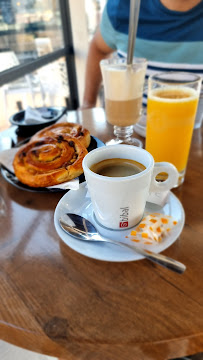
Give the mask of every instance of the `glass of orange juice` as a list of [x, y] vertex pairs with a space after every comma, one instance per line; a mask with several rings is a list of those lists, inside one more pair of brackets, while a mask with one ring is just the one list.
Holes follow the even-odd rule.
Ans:
[[192, 136], [194, 124], [198, 103], [201, 85], [201, 77], [193, 73], [177, 72], [171, 71], [153, 75], [149, 77], [148, 84], [147, 120], [146, 137], [146, 150], [150, 152], [154, 158], [155, 162], [165, 161], [170, 162], [178, 169], [179, 175], [178, 186], [183, 183], [185, 174]]

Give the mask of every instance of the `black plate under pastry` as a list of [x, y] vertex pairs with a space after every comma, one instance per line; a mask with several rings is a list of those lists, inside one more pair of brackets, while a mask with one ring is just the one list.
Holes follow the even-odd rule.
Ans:
[[18, 126], [17, 131], [15, 131], [19, 134], [17, 135], [27, 137], [25, 136], [30, 136], [34, 134], [38, 131], [44, 128], [53, 124], [62, 117], [62, 115], [66, 113], [68, 108], [64, 107], [60, 107], [54, 106], [56, 107], [40, 107], [36, 108], [41, 114], [44, 119], [44, 122], [29, 124], [26, 123], [24, 118], [25, 114], [25, 110], [16, 113], [10, 117], [9, 121], [14, 125]]
[[[5, 180], [19, 189], [28, 191], [33, 192], [49, 193], [56, 192], [66, 192], [70, 190], [68, 189], [52, 188], [52, 189], [41, 187], [38, 188], [30, 187], [20, 182], [13, 172], [11, 172], [2, 165], [1, 166], [1, 173]], [[99, 139], [93, 136], [91, 136], [91, 141], [89, 147], [87, 148], [88, 152], [92, 151], [92, 150], [106, 145]], [[81, 183], [85, 181], [84, 173], [79, 176], [79, 183]], [[29, 139], [26, 139], [16, 145], [17, 147], [22, 145], [29, 141]]]

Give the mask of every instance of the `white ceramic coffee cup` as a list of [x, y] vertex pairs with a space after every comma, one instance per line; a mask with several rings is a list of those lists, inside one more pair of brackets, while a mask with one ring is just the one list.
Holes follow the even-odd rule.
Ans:
[[[142, 219], [147, 199], [149, 192], [160, 192], [169, 190], [177, 183], [178, 177], [178, 172], [174, 165], [166, 162], [158, 163], [154, 164], [154, 160], [151, 154], [145, 150], [134, 146], [120, 144], [98, 148], [88, 153], [83, 160], [83, 168], [94, 212], [98, 222], [107, 228], [120, 230], [134, 226]], [[118, 158], [131, 159], [143, 164], [147, 169], [137, 174], [125, 177], [109, 177], [100, 175], [90, 170], [92, 165], [106, 159], [111, 159]], [[156, 182], [155, 176], [161, 172], [166, 172], [169, 177], [163, 182]]]

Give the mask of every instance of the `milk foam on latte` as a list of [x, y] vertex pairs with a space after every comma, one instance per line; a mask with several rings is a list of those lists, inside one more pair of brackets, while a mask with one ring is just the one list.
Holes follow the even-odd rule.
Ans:
[[101, 67], [104, 84], [105, 100], [105, 106], [107, 118], [108, 122], [113, 125], [122, 127], [134, 125], [139, 119], [141, 114], [142, 103], [142, 99], [143, 87], [145, 75], [145, 68], [137, 67], [128, 67], [116, 64], [118, 65], [110, 65], [107, 67]]
[[116, 66], [116, 67], [112, 65], [105, 69], [102, 73], [104, 81], [105, 89], [105, 97], [110, 100], [115, 101], [120, 101], [136, 99], [141, 97], [143, 92], [143, 88], [145, 73], [145, 68], [135, 69], [131, 68], [127, 69], [123, 66]]

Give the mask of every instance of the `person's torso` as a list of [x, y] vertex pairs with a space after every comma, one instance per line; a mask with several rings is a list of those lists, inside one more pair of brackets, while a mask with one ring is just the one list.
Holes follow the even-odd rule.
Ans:
[[[148, 63], [146, 78], [155, 73], [163, 71], [187, 71], [199, 74], [203, 77], [203, 0], [192, 9], [186, 12], [171, 11], [164, 7], [159, 0], [141, 0], [139, 18], [135, 48], [135, 56], [146, 58]], [[109, 45], [113, 44], [119, 56], [127, 56], [129, 17], [130, 0], [108, 0], [106, 8], [106, 17], [110, 24], [109, 25], [112, 29], [111, 42]], [[108, 32], [106, 29], [104, 41], [108, 41]]]

